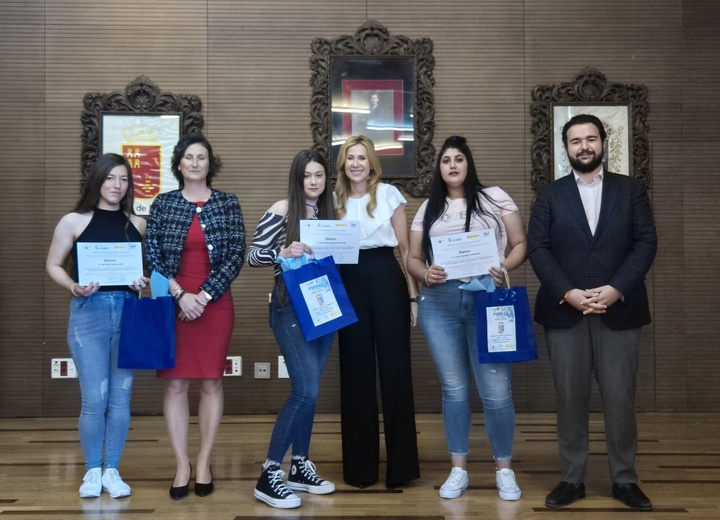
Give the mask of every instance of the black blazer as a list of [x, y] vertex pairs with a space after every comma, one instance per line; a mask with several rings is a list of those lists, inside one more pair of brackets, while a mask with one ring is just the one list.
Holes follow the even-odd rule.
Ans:
[[636, 328], [650, 323], [651, 319], [644, 279], [653, 262], [658, 246], [652, 209], [642, 181], [625, 176], [606, 172], [603, 181], [601, 209], [595, 235], [591, 234], [574, 175], [568, 175], [541, 188], [538, 192], [529, 223], [528, 236], [529, 259], [541, 284], [535, 304], [535, 321], [549, 328], [570, 328], [582, 320], [582, 313], [566, 303], [560, 303], [567, 291], [574, 288], [587, 289], [609, 284], [621, 292], [622, 298], [608, 308], [602, 319], [609, 328], [617, 330]]

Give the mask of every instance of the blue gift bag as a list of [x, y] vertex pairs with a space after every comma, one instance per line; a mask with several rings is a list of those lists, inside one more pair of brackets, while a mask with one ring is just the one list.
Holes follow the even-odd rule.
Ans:
[[351, 304], [332, 256], [309, 261], [297, 269], [282, 271], [282, 277], [302, 331], [306, 341], [311, 341], [329, 333], [334, 332], [359, 320]]
[[156, 298], [128, 298], [124, 300], [118, 360], [118, 368], [133, 369], [166, 369], [175, 367], [175, 301], [170, 295]]
[[499, 288], [492, 292], [479, 291], [475, 295], [478, 353], [480, 363], [497, 363], [520, 362], [538, 359], [537, 346], [526, 287], [513, 287], [508, 289]]

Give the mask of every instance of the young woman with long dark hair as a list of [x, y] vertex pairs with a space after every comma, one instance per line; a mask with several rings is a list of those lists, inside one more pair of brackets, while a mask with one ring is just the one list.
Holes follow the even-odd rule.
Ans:
[[[291, 385], [291, 393], [279, 413], [274, 426], [266, 459], [254, 492], [256, 498], [275, 508], [293, 508], [301, 506], [301, 499], [292, 491], [304, 491], [314, 494], [328, 494], [335, 490], [334, 484], [318, 476], [308, 456], [315, 411], [315, 403], [319, 392], [321, 376], [329, 355], [335, 334], [331, 333], [311, 341], [306, 341], [300, 329], [296, 314], [285, 290], [278, 258], [297, 258], [312, 253], [311, 249], [300, 241], [300, 221], [313, 219], [330, 220], [335, 218], [330, 180], [325, 159], [317, 151], [305, 150], [296, 155], [290, 168], [288, 198], [274, 203], [260, 219], [248, 256], [248, 265], [255, 267], [275, 267], [275, 281], [270, 304], [270, 324], [287, 367]], [[287, 484], [283, 482], [282, 460], [291, 445], [292, 449], [291, 468]]]
[[442, 498], [457, 498], [468, 487], [467, 458], [471, 422], [470, 391], [473, 373], [478, 391], [483, 402], [486, 428], [496, 466], [496, 483], [500, 499], [517, 500], [522, 496], [511, 467], [514, 434], [515, 415], [511, 389], [511, 364], [480, 364], [477, 349], [474, 293], [460, 287], [468, 280], [448, 280], [446, 270], [433, 262], [431, 237], [449, 235], [476, 230], [494, 229], [500, 265], [492, 267], [486, 276], [491, 276], [497, 287], [504, 281], [505, 273], [518, 267], [524, 262], [527, 252], [525, 227], [517, 207], [508, 194], [498, 187], [487, 187], [480, 183], [471, 152], [464, 138], [453, 136], [446, 140], [439, 152], [428, 200], [421, 205], [411, 225], [408, 271], [423, 285], [419, 302], [419, 320], [426, 337], [442, 385], [443, 399], [442, 407], [444, 424], [452, 466], [451, 474], [438, 492]]
[[[80, 498], [97, 498], [104, 489], [113, 499], [131, 495], [131, 488], [120, 477], [118, 468], [130, 425], [130, 401], [134, 377], [133, 370], [118, 368], [118, 351], [122, 311], [125, 298], [138, 297], [135, 292], [145, 287], [148, 280], [141, 276], [129, 286], [101, 286], [94, 280], [83, 286], [77, 282], [77, 244], [93, 242], [121, 242], [140, 243], [145, 233], [145, 220], [133, 214], [133, 184], [131, 167], [126, 159], [119, 154], [107, 153], [97, 160], [84, 183], [80, 197], [73, 211], [62, 218], [55, 229], [45, 268], [53, 280], [72, 294], [67, 337], [71, 355], [77, 370], [82, 400], [79, 428], [80, 439], [85, 459], [86, 472], [79, 490]], [[72, 274], [68, 274], [65, 267], [69, 255], [74, 259]]]

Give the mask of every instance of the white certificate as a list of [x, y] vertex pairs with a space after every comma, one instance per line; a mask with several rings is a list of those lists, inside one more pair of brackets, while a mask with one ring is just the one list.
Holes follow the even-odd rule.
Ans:
[[84, 286], [92, 282], [96, 282], [103, 286], [119, 286], [128, 285], [143, 276], [142, 247], [140, 242], [77, 242], [77, 251], [78, 283]]
[[360, 221], [330, 220], [300, 220], [300, 241], [312, 248], [315, 258], [323, 258], [332, 255], [336, 264], [358, 264], [360, 239]]
[[331, 285], [326, 275], [324, 275], [315, 279], [299, 284], [301, 291], [314, 325], [318, 326], [341, 317], [342, 313], [333, 293]]
[[489, 273], [489, 267], [500, 267], [500, 262], [498, 254], [494, 229], [487, 229], [452, 235], [431, 238], [434, 263], [446, 269], [448, 280], [474, 277]]
[[488, 353], [513, 352], [517, 350], [517, 345], [514, 306], [503, 306], [489, 307], [486, 309]]

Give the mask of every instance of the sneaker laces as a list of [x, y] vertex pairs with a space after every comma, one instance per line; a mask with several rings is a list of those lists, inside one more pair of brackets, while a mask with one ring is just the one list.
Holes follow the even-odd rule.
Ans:
[[456, 487], [460, 485], [465, 476], [463, 470], [459, 468], [453, 468], [445, 484], [448, 484]]
[[519, 489], [515, 479], [514, 472], [509, 469], [505, 468], [498, 471], [497, 474], [501, 489]]
[[86, 474], [83, 479], [83, 482], [95, 484], [99, 483], [101, 480], [101, 472], [99, 471], [95, 471], [89, 470]]
[[106, 470], [105, 474], [107, 479], [109, 479], [112, 484], [115, 484], [119, 482], [123, 482], [117, 470], [109, 469], [110, 470]]
[[316, 466], [308, 458], [303, 461], [299, 461], [298, 464], [303, 477], [316, 483], [320, 483], [324, 480], [318, 476], [316, 472]]
[[285, 475], [284, 471], [280, 469], [268, 469], [268, 473], [269, 481], [271, 488], [279, 495], [284, 497], [293, 494], [291, 490], [284, 484], [283, 478]]

